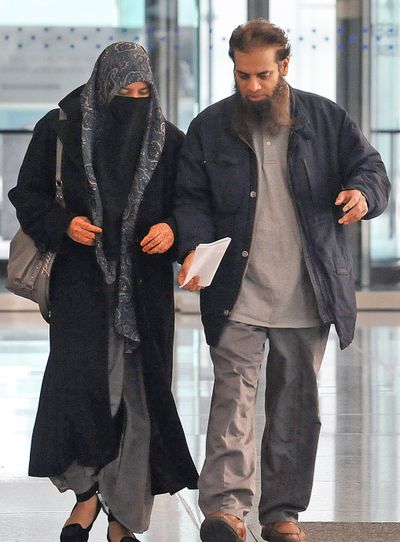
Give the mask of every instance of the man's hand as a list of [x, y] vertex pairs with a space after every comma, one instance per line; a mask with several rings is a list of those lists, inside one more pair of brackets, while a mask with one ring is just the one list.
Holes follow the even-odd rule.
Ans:
[[174, 234], [170, 226], [166, 223], [159, 223], [152, 226], [146, 236], [142, 240], [140, 244], [144, 253], [148, 254], [160, 254], [164, 253], [173, 245], [174, 241]]
[[335, 205], [343, 205], [344, 216], [338, 220], [338, 224], [351, 224], [358, 221], [368, 213], [368, 205], [366, 199], [360, 191], [356, 189], [352, 189], [346, 190], [340, 192], [335, 202]]
[[102, 228], [93, 225], [87, 216], [78, 216], [73, 218], [69, 225], [67, 229], [67, 233], [70, 238], [76, 242], [84, 245], [91, 246], [95, 246], [95, 233], [102, 233]]
[[[178, 275], [178, 284], [181, 286], [184, 282], [188, 271], [192, 263], [194, 255], [194, 251], [191, 251], [186, 257], [181, 267], [180, 271]], [[199, 276], [195, 276], [182, 288], [193, 292], [200, 291], [203, 287], [198, 284], [199, 280]]]

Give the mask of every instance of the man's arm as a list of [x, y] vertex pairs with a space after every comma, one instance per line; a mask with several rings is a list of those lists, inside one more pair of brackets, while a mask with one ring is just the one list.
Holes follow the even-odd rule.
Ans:
[[351, 224], [363, 218], [370, 219], [380, 215], [386, 208], [390, 191], [390, 184], [385, 167], [379, 154], [376, 150], [367, 140], [355, 122], [346, 114], [340, 133], [338, 155], [342, 176], [345, 180], [343, 187], [336, 200], [336, 205], [343, 205], [344, 216], [338, 222], [342, 224]]
[[207, 243], [215, 240], [214, 224], [212, 206], [212, 197], [209, 184], [209, 179], [205, 165], [205, 160], [201, 140], [194, 120], [189, 128], [182, 150], [177, 177], [174, 215], [177, 223], [178, 239], [178, 262], [182, 263], [190, 252], [194, 250], [199, 243]]

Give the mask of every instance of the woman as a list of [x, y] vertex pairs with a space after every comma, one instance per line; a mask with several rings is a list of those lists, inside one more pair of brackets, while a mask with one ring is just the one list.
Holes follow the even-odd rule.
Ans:
[[[52, 110], [38, 122], [20, 172], [17, 185], [9, 194], [22, 227], [40, 247], [57, 251], [51, 279], [50, 354], [44, 377], [32, 440], [29, 475], [50, 477], [61, 492], [72, 488], [78, 500], [61, 532], [61, 542], [85, 542], [102, 505], [109, 514], [108, 541], [127, 542], [135, 540], [131, 533], [144, 531], [148, 528], [154, 495], [197, 486], [197, 473], [190, 457], [171, 391], [173, 324], [173, 245], [176, 225], [170, 214], [177, 158], [183, 136], [177, 128], [164, 120], [148, 57], [141, 46], [125, 41], [108, 46], [99, 57], [88, 83], [68, 95], [58, 104], [68, 119], [59, 121], [59, 110]], [[62, 173], [65, 208], [55, 201], [55, 169], [57, 136], [63, 144]]]

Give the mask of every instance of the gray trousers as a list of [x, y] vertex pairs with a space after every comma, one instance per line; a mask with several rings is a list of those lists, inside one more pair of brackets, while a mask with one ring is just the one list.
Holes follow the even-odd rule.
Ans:
[[311, 494], [320, 425], [318, 406], [317, 374], [323, 358], [329, 332], [329, 325], [309, 328], [267, 328], [231, 321], [225, 327], [218, 345], [210, 349], [215, 378], [206, 440], [206, 458], [199, 478], [199, 505], [205, 515], [218, 511], [232, 514], [243, 520], [250, 510], [255, 493], [256, 451], [254, 426], [256, 396], [261, 367], [265, 354], [265, 345], [268, 338], [269, 346], [266, 368], [265, 420], [261, 449], [261, 495], [259, 507], [260, 524], [297, 519], [299, 511], [304, 511], [308, 505]]

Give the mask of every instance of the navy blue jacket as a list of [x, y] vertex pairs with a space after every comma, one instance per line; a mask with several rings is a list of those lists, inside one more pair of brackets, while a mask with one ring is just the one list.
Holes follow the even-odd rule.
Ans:
[[[353, 339], [356, 315], [355, 292], [351, 259], [344, 226], [337, 223], [343, 211], [333, 203], [340, 191], [350, 188], [361, 190], [367, 198], [369, 209], [365, 219], [374, 218], [383, 212], [387, 205], [390, 186], [380, 155], [368, 142], [356, 124], [340, 106], [322, 96], [291, 89], [291, 114], [293, 119], [288, 148], [288, 182], [300, 226], [305, 261], [313, 287], [321, 320], [326, 323], [334, 323], [340, 339], [341, 348], [348, 346]], [[238, 295], [251, 244], [257, 197], [257, 166], [255, 153], [239, 136], [234, 124], [236, 97], [231, 96], [205, 109], [191, 122], [184, 144], [178, 173], [175, 215], [177, 221], [179, 245], [178, 261], [182, 262], [187, 253], [201, 243], [229, 236], [232, 240], [211, 285], [201, 291], [201, 313], [208, 344], [216, 345]]]

